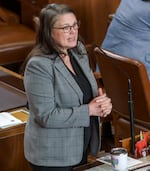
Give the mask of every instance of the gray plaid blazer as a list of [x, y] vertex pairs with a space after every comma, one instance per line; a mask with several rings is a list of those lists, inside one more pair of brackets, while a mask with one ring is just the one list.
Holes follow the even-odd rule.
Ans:
[[[83, 152], [84, 127], [89, 126], [89, 109], [87, 104], [83, 104], [83, 94], [78, 85], [62, 61], [59, 56], [53, 55], [45, 57], [40, 57], [36, 56], [31, 58], [28, 63], [26, 67], [24, 78], [24, 84], [29, 105], [30, 113], [28, 121], [26, 125], [24, 140], [24, 150], [26, 159], [33, 164], [41, 166], [69, 166], [78, 164], [81, 161]], [[88, 58], [84, 47], [81, 43], [81, 48], [85, 55], [76, 54], [78, 53], [73, 50], [71, 50], [72, 55], [75, 57], [89, 81], [91, 85], [93, 93], [93, 97], [97, 96], [98, 91], [97, 84], [93, 75], [92, 71], [89, 66]], [[91, 152], [94, 156], [98, 152], [100, 145], [99, 133], [97, 128], [93, 126], [91, 145]]]

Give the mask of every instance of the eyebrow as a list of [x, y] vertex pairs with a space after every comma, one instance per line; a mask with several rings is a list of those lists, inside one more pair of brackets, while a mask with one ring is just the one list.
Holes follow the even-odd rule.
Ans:
[[76, 23], [78, 23], [78, 21], [76, 21], [72, 24], [66, 23], [59, 25], [59, 27], [67, 26], [71, 26]]

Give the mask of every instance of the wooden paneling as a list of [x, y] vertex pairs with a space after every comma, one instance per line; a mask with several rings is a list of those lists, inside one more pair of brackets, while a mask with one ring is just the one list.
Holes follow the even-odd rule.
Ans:
[[84, 39], [86, 44], [101, 44], [105, 36], [107, 30], [108, 24], [108, 16], [110, 13], [114, 13], [119, 4], [120, 0], [78, 0], [44, 0], [31, 0], [33, 1], [26, 0], [22, 0], [22, 19], [23, 23], [33, 27], [33, 16], [38, 15], [40, 10], [40, 9], [48, 3], [65, 3], [70, 5], [75, 11], [81, 23], [80, 33], [83, 38]]
[[0, 112], [16, 108], [21, 107], [22, 107], [26, 106], [27, 100], [25, 92], [2, 81], [0, 81], [0, 96], [1, 94], [0, 103]]
[[20, 125], [5, 129], [1, 129], [0, 132], [0, 162], [1, 170], [4, 171], [31, 171], [30, 167], [27, 161], [25, 160], [24, 155], [23, 148], [24, 130], [24, 124]]
[[107, 28], [107, 22], [105, 18], [107, 18], [106, 7], [106, 2], [102, 0], [88, 0], [88, 3], [86, 3], [86, 12], [85, 16], [87, 21], [87, 32], [86, 32], [88, 39], [86, 40], [89, 44], [91, 42], [96, 44], [100, 44], [104, 36], [106, 28]]
[[107, 6], [107, 11], [110, 13], [114, 13], [115, 12], [117, 8], [120, 3], [121, 0], [106, 0]]
[[75, 11], [78, 17], [81, 21], [81, 25], [80, 32], [81, 35], [84, 39], [86, 44], [101, 44], [105, 36], [108, 26], [108, 16], [110, 13], [114, 13], [119, 4], [120, 0], [85, 0], [80, 0], [76, 1], [72, 0], [49, 0], [49, 3], [65, 3], [70, 5]]

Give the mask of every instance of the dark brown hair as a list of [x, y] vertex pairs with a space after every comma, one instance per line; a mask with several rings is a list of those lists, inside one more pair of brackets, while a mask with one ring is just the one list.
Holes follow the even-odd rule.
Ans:
[[40, 56], [47, 55], [55, 53], [58, 54], [62, 53], [55, 42], [51, 35], [51, 31], [56, 21], [58, 16], [68, 13], [73, 13], [76, 17], [75, 13], [71, 7], [65, 4], [49, 4], [40, 11], [39, 20], [36, 24], [36, 33], [37, 31], [36, 37], [36, 41], [35, 46], [26, 59], [21, 68], [21, 73], [23, 74], [27, 61], [33, 56]]

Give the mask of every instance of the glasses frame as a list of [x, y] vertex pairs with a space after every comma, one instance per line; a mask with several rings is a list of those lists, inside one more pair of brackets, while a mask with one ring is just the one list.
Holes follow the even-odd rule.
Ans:
[[51, 29], [58, 29], [63, 30], [64, 33], [70, 33], [73, 27], [73, 30], [78, 30], [80, 27], [80, 21], [75, 22], [72, 26], [68, 25], [67, 25], [63, 27], [54, 27]]

